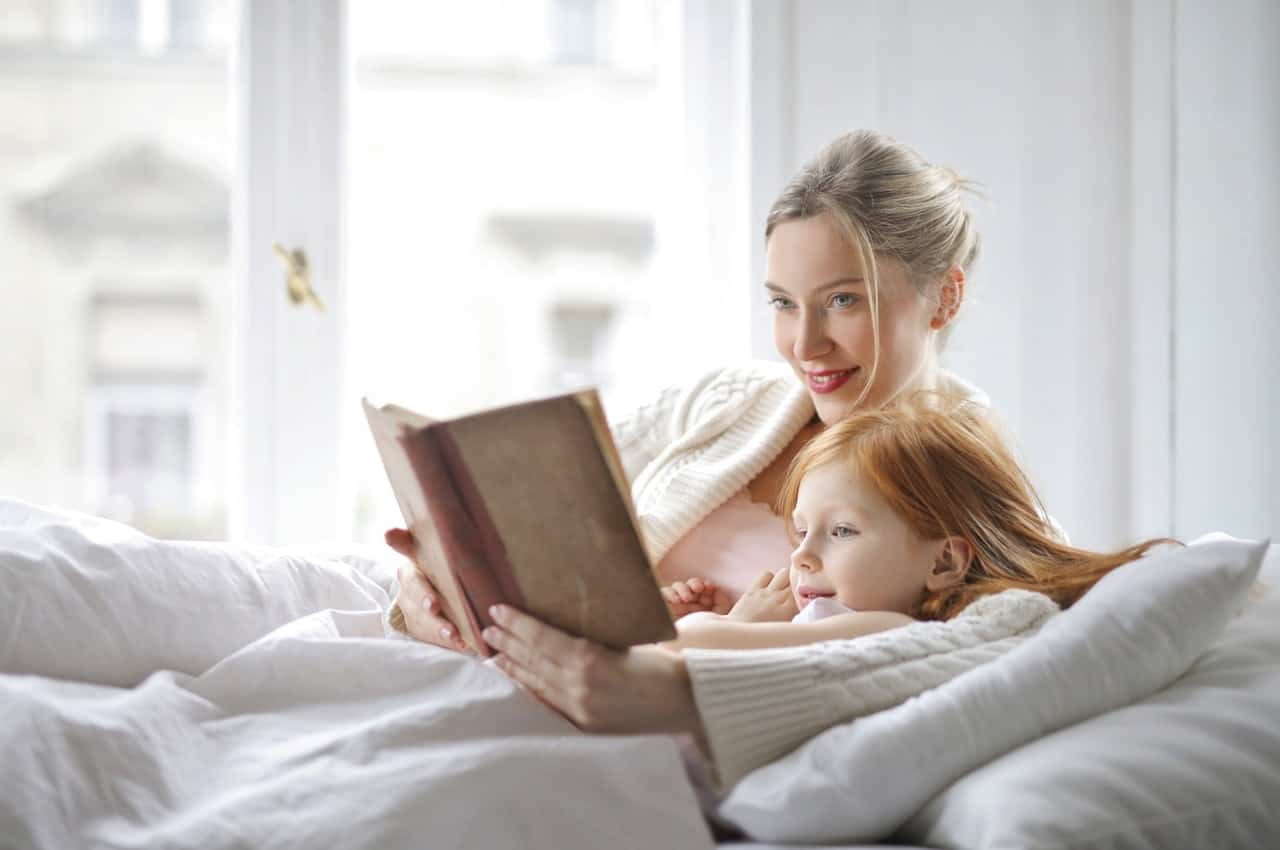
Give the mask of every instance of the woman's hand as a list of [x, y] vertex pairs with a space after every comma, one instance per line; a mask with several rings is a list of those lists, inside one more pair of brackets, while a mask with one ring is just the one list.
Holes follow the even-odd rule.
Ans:
[[699, 578], [692, 578], [686, 581], [677, 581], [661, 589], [662, 594], [673, 619], [678, 619], [693, 612], [708, 611], [718, 614], [726, 614], [732, 606], [728, 594], [714, 582]]
[[457, 628], [443, 615], [438, 592], [414, 562], [415, 547], [412, 533], [406, 529], [395, 528], [385, 532], [385, 542], [408, 560], [400, 566], [397, 573], [399, 591], [394, 602], [402, 614], [404, 631], [417, 640], [450, 649], [463, 650], [467, 648]]
[[798, 610], [789, 582], [789, 570], [784, 568], [774, 573], [766, 571], [757, 578], [727, 614], [728, 618], [746, 622], [767, 622], [788, 621], [796, 616]]
[[600, 733], [692, 733], [701, 741], [703, 731], [684, 660], [680, 655], [652, 645], [633, 647], [623, 653], [567, 634], [508, 606], [495, 606], [491, 613], [497, 625], [484, 629], [484, 640], [497, 651], [496, 664], [501, 670], [584, 731]]

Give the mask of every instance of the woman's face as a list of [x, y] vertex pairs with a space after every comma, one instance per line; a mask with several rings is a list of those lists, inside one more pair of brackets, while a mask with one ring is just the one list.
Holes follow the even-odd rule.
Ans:
[[[765, 284], [774, 313], [775, 347], [807, 387], [821, 422], [830, 425], [851, 413], [871, 371], [875, 356], [868, 288], [862, 262], [855, 248], [846, 242], [828, 213], [807, 218], [787, 221], [774, 227], [767, 246]], [[877, 373], [863, 406], [877, 407], [896, 393], [916, 385], [928, 363], [933, 335], [931, 325], [937, 307], [909, 281], [905, 266], [893, 259], [881, 257], [878, 262], [879, 286], [880, 356]]]

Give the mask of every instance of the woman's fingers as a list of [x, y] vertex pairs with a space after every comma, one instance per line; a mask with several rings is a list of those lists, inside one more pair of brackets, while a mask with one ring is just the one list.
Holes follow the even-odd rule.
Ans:
[[772, 590], [778, 590], [789, 587], [789, 579], [790, 571], [787, 569], [781, 569], [776, 572], [768, 584], [768, 588]]
[[397, 571], [397, 577], [400, 588], [399, 601], [403, 603], [414, 603], [433, 614], [439, 614], [439, 601], [431, 586], [412, 562], [406, 561], [400, 565]]
[[557, 665], [557, 661], [573, 659], [579, 653], [584, 642], [509, 606], [498, 605], [490, 612], [498, 626], [485, 629], [484, 637], [487, 643], [495, 649], [508, 655], [522, 666], [535, 668], [544, 678]]
[[755, 580], [749, 589], [762, 589], [768, 586], [774, 578], [774, 574], [768, 570], [759, 575]]
[[396, 602], [405, 621], [405, 628], [409, 635], [417, 640], [450, 649], [465, 649], [465, 644], [454, 625], [442, 616], [438, 595], [427, 580], [411, 561], [402, 564], [397, 573], [400, 588]]
[[402, 528], [393, 528], [385, 532], [384, 537], [385, 542], [394, 550], [405, 557], [412, 558], [414, 553], [414, 538], [411, 532]]

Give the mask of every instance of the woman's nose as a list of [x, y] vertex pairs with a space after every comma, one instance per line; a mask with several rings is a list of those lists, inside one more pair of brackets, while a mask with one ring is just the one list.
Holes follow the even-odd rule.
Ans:
[[799, 326], [793, 349], [796, 359], [803, 362], [817, 359], [831, 351], [832, 344], [826, 330], [825, 319], [816, 311], [805, 311], [800, 318]]

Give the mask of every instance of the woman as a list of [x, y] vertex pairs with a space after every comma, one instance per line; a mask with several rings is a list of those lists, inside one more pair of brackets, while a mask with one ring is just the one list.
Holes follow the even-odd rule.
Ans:
[[[964, 299], [966, 274], [978, 257], [980, 240], [961, 197], [966, 185], [953, 171], [930, 164], [913, 150], [873, 131], [855, 131], [828, 144], [787, 186], [768, 215], [765, 296], [774, 309], [774, 339], [783, 364], [754, 364], [712, 373], [689, 387], [669, 390], [614, 428], [647, 544], [662, 583], [700, 576], [739, 594], [760, 571], [786, 563], [790, 550], [782, 519], [772, 512], [790, 461], [808, 441], [855, 410], [877, 407], [907, 392], [930, 388], [983, 400], [976, 390], [939, 369], [938, 356]], [[681, 655], [651, 646], [620, 653], [568, 636], [519, 612], [503, 608], [486, 638], [499, 653], [498, 666], [586, 731], [615, 733], [692, 732], [712, 758], [725, 785], [830, 725], [831, 719], [806, 708], [801, 678], [820, 675], [804, 650], [773, 650], [767, 658], [744, 652], [688, 651]], [[402, 566], [398, 601], [411, 636], [447, 647], [463, 646], [455, 628], [442, 617], [435, 592], [412, 564]], [[412, 551], [407, 531], [388, 531], [387, 542], [403, 554]], [[780, 670], [788, 671], [774, 698], [764, 698]]]

